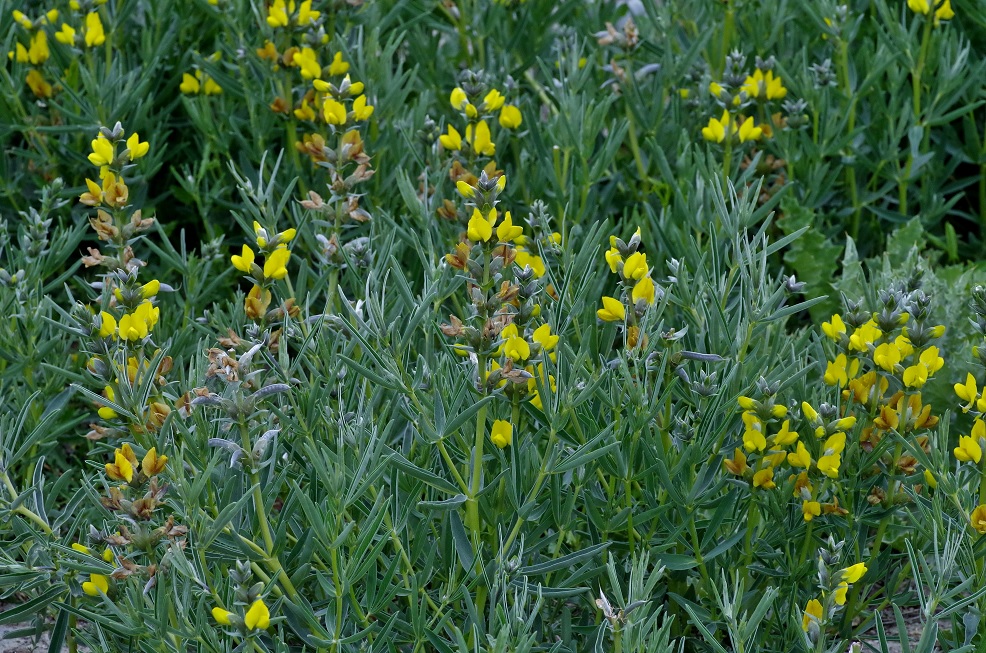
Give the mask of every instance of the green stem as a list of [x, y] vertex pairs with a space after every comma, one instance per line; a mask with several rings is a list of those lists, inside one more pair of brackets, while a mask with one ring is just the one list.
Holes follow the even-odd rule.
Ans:
[[[481, 528], [478, 505], [478, 495], [480, 491], [482, 482], [483, 452], [486, 435], [486, 422], [487, 404], [483, 404], [477, 412], [472, 464], [470, 489], [468, 494], [467, 507], [467, 520], [474, 539], [478, 542], [481, 535]], [[481, 391], [485, 396], [487, 355], [478, 355], [478, 375]]]

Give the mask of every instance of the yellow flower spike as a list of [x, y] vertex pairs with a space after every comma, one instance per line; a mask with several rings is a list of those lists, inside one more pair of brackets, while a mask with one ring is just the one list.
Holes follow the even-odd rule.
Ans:
[[97, 167], [110, 165], [115, 159], [115, 149], [113, 143], [101, 135], [91, 141], [92, 153], [88, 156], [88, 160]]
[[285, 278], [288, 272], [286, 266], [290, 258], [291, 252], [285, 248], [279, 248], [269, 254], [266, 259], [263, 270], [264, 277], [279, 280]]
[[245, 273], [251, 273], [255, 259], [255, 255], [252, 249], [248, 246], [244, 244], [240, 255], [233, 255], [230, 260], [235, 268]]
[[447, 150], [454, 151], [460, 150], [462, 146], [462, 139], [460, 134], [450, 123], [447, 127], [448, 133], [439, 137], [440, 144]]
[[542, 351], [549, 352], [556, 347], [560, 337], [551, 333], [551, 328], [549, 324], [546, 323], [535, 329], [532, 335], [532, 339], [541, 345]]
[[616, 273], [618, 270], [618, 263], [622, 261], [622, 258], [619, 252], [615, 247], [611, 247], [604, 255], [606, 261], [609, 266], [612, 273]]
[[499, 110], [505, 104], [505, 98], [497, 89], [493, 89], [488, 92], [483, 101], [486, 110], [491, 112]]
[[802, 442], [798, 442], [796, 451], [788, 454], [788, 462], [792, 467], [803, 468], [809, 468], [812, 461], [810, 454], [805, 446]]
[[500, 126], [506, 129], [516, 129], [522, 124], [523, 120], [522, 115], [518, 107], [511, 105], [506, 105], [500, 111], [498, 119]]
[[109, 587], [107, 577], [99, 574], [90, 574], [90, 581], [82, 583], [82, 590], [86, 595], [97, 597], [108, 592]]
[[181, 92], [187, 95], [193, 95], [199, 93], [201, 86], [199, 81], [196, 77], [189, 73], [183, 73], [182, 81], [179, 86]]
[[986, 504], [981, 504], [972, 511], [970, 518], [972, 527], [981, 534], [986, 534]]
[[777, 487], [773, 479], [773, 467], [768, 467], [755, 472], [753, 479], [753, 488], [760, 488], [768, 490]]
[[741, 448], [736, 448], [732, 459], [725, 459], [723, 462], [725, 468], [732, 474], [742, 477], [749, 468], [747, 464], [747, 457]]
[[148, 477], [154, 476], [162, 472], [165, 468], [168, 458], [167, 456], [157, 456], [156, 447], [152, 447], [145, 455], [141, 464], [141, 469], [144, 475]]
[[494, 445], [502, 449], [512, 444], [512, 435], [513, 427], [510, 422], [503, 420], [495, 420], [492, 425], [490, 438]]
[[628, 257], [624, 263], [623, 272], [623, 276], [628, 279], [639, 280], [649, 273], [649, 269], [646, 260], [646, 255], [640, 252], [636, 252]]
[[798, 441], [799, 435], [796, 431], [790, 431], [790, 420], [784, 420], [780, 430], [773, 436], [773, 444], [776, 446], [786, 446], [794, 443]]
[[818, 501], [803, 500], [802, 507], [803, 518], [805, 522], [810, 522], [813, 518], [821, 515], [821, 506]]
[[329, 76], [336, 76], [345, 75], [349, 69], [349, 63], [344, 60], [341, 52], [337, 52], [333, 57], [332, 61], [329, 67]]
[[504, 354], [516, 362], [522, 362], [527, 360], [530, 356], [530, 348], [529, 343], [522, 337], [516, 336], [508, 339], [504, 344]]
[[839, 314], [834, 314], [831, 319], [831, 322], [823, 322], [822, 326], [822, 330], [825, 335], [832, 340], [838, 342], [846, 335], [847, 331], [846, 326]]
[[859, 581], [864, 576], [868, 569], [864, 563], [858, 563], [842, 570], [842, 580], [848, 583], [853, 584]]
[[507, 210], [503, 220], [496, 230], [498, 240], [505, 243], [512, 242], [521, 236], [523, 232], [523, 228], [519, 225], [515, 226], [512, 222], [511, 213]]
[[232, 625], [231, 618], [235, 617], [235, 614], [231, 612], [215, 606], [211, 611], [214, 620], [221, 625], [229, 626]]
[[633, 287], [631, 293], [631, 299], [635, 304], [641, 300], [650, 306], [655, 302], [656, 292], [656, 288], [653, 280], [649, 277], [643, 277]]
[[368, 120], [374, 111], [375, 107], [367, 104], [367, 100], [365, 95], [359, 95], [353, 102], [352, 108], [356, 119], [362, 121]]
[[257, 629], [262, 630], [266, 630], [270, 624], [270, 614], [269, 610], [261, 598], [259, 598], [253, 602], [244, 617], [244, 625], [251, 630]]
[[100, 314], [101, 322], [99, 332], [101, 338], [116, 337], [117, 326], [117, 322], [113, 315], [105, 311], [101, 311]]
[[323, 107], [323, 116], [326, 123], [332, 125], [344, 125], [347, 120], [347, 112], [345, 106], [331, 97], [327, 97], [324, 102]]
[[805, 632], [808, 632], [810, 625], [813, 621], [821, 621], [823, 614], [823, 608], [820, 602], [816, 599], [812, 599], [807, 604], [804, 613], [802, 623], [802, 627]]
[[597, 316], [600, 320], [609, 322], [616, 321], [624, 321], [626, 316], [625, 312], [625, 308], [622, 302], [615, 298], [608, 296], [601, 297], [603, 308], [597, 310]]
[[149, 150], [149, 142], [140, 142], [138, 133], [134, 132], [127, 140], [126, 143], [129, 154], [130, 160], [133, 161], [146, 155]]
[[762, 135], [762, 128], [755, 126], [752, 117], [747, 117], [746, 119], [739, 128], [738, 133], [740, 142], [756, 141], [760, 139]]
[[479, 155], [492, 156], [495, 154], [495, 145], [491, 139], [491, 133], [488, 125], [485, 120], [481, 120], [476, 125], [473, 137], [471, 142], [475, 153]]
[[90, 12], [86, 17], [84, 35], [85, 43], [87, 47], [94, 47], [102, 45], [105, 41], [105, 32], [98, 12]]
[[729, 122], [729, 117], [728, 112], [724, 112], [722, 118], [718, 120], [714, 118], [710, 118], [706, 127], [702, 128], [702, 135], [705, 140], [717, 143], [722, 143], [725, 139]]
[[59, 42], [66, 45], [75, 45], [76, 30], [67, 24], [63, 23], [60, 30], [55, 33], [55, 39]]
[[299, 67], [301, 75], [305, 79], [311, 79], [320, 78], [322, 74], [322, 68], [313, 49], [309, 47], [304, 47], [299, 51], [294, 53], [292, 60], [295, 65]]

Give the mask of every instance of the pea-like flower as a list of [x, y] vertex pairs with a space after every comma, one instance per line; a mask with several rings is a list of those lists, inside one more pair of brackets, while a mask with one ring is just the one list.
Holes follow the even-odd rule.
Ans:
[[604, 307], [597, 310], [597, 317], [601, 320], [609, 322], [614, 321], [624, 321], [626, 316], [624, 304], [618, 299], [608, 296], [603, 296], [601, 300]]
[[500, 110], [498, 121], [501, 127], [508, 129], [515, 129], [521, 125], [523, 120], [520, 109], [513, 105], [506, 105]]
[[494, 445], [502, 449], [512, 444], [512, 435], [513, 427], [510, 422], [503, 420], [495, 420], [492, 425], [490, 438]]
[[259, 598], [251, 604], [244, 617], [244, 625], [251, 630], [266, 630], [270, 624], [270, 614], [269, 610], [261, 598]]

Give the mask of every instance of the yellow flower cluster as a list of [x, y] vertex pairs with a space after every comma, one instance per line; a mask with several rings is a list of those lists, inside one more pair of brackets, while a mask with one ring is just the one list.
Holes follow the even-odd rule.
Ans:
[[469, 94], [461, 87], [455, 87], [451, 93], [449, 101], [453, 109], [459, 112], [467, 121], [463, 136], [451, 123], [447, 127], [447, 133], [439, 137], [439, 141], [446, 150], [455, 152], [465, 150], [476, 156], [493, 156], [496, 150], [488, 120], [497, 113], [500, 127], [511, 130], [518, 128], [522, 124], [523, 118], [518, 106], [505, 103], [505, 97], [496, 89], [489, 90], [477, 105], [470, 98]]
[[701, 134], [705, 140], [716, 143], [732, 142], [745, 143], [759, 140], [765, 136], [769, 137], [774, 129], [768, 122], [756, 123], [752, 115], [743, 115], [742, 110], [752, 102], [756, 102], [755, 111], [763, 116], [770, 114], [765, 107], [768, 102], [784, 99], [788, 93], [781, 78], [774, 74], [773, 70], [763, 70], [758, 67], [752, 74], [747, 76], [735, 95], [731, 95], [723, 85], [714, 81], [709, 84], [709, 92], [724, 109], [721, 118], [710, 117]]
[[297, 13], [295, 0], [274, 0], [268, 8], [268, 14], [266, 20], [269, 26], [276, 29], [293, 26], [306, 27], [319, 19], [321, 12], [312, 10], [312, 0], [305, 0], [298, 5]]
[[921, 14], [926, 16], [934, 10], [934, 25], [939, 25], [941, 20], [949, 20], [953, 19], [955, 15], [951, 5], [951, 0], [907, 0], [908, 7], [916, 13]]
[[641, 240], [641, 231], [639, 227], [627, 243], [615, 236], [610, 236], [610, 247], [603, 256], [611, 272], [619, 276], [621, 292], [618, 297], [602, 296], [602, 306], [596, 313], [599, 320], [606, 322], [628, 322], [628, 343], [632, 348], [639, 343], [646, 344], [646, 337], [641, 338], [637, 321], [643, 316], [647, 309], [655, 303], [658, 289], [651, 277], [651, 272], [645, 253], [639, 251]]
[[217, 607], [212, 608], [212, 615], [216, 622], [225, 626], [243, 626], [247, 631], [260, 630], [266, 630], [270, 625], [270, 612], [262, 598], [257, 598], [250, 605], [242, 617], [233, 612]]
[[286, 278], [288, 273], [287, 266], [291, 256], [288, 244], [296, 235], [296, 230], [291, 228], [272, 235], [256, 221], [253, 225], [257, 248], [266, 257], [262, 266], [256, 262], [256, 253], [249, 245], [243, 244], [240, 254], [231, 256], [231, 262], [234, 268], [246, 274], [254, 284], [245, 301], [245, 309], [248, 317], [255, 320], [264, 317], [272, 299], [269, 289], [274, 281]]
[[[197, 68], [190, 72], [183, 73], [179, 89], [184, 95], [204, 95], [209, 96], [222, 94], [223, 90], [221, 86], [201, 69]], [[222, 54], [218, 51], [209, 56], [207, 60], [211, 63], [219, 63]]]
[[[836, 584], [831, 595], [832, 600], [828, 601], [828, 595], [823, 592], [822, 599], [826, 601], [830, 615], [835, 610], [834, 606], [840, 606], [845, 605], [850, 586], [860, 581], [869, 569], [864, 563], [857, 563], [841, 570], [832, 577]], [[824, 625], [826, 608], [819, 599], [811, 599], [807, 604], [803, 614], [802, 627], [805, 632], [809, 632], [813, 624], [819, 628]]]
[[[109, 580], [107, 576], [101, 574], [91, 573], [89, 576], [89, 580], [82, 583], [81, 588], [86, 595], [96, 597], [105, 594], [109, 591]], [[88, 547], [80, 543], [73, 543], [71, 546], [72, 549], [82, 554], [95, 557], [94, 552]], [[112, 562], [114, 558], [113, 550], [108, 547], [103, 551], [101, 557], [104, 562]]]

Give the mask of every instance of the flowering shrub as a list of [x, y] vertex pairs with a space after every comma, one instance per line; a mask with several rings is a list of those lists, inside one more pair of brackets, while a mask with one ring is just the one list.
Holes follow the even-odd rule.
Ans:
[[414, 3], [311, 0], [0, 2], [8, 59], [3, 69], [0, 196], [0, 598], [8, 607], [0, 619], [28, 637], [50, 631], [51, 650], [170, 651], [890, 651], [884, 620], [915, 650], [976, 650], [984, 644], [986, 509], [986, 279], [977, 260], [986, 219], [983, 8], [959, 1], [598, 3], [538, 0]]

